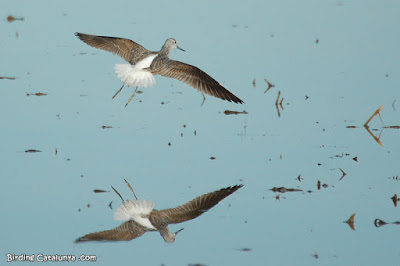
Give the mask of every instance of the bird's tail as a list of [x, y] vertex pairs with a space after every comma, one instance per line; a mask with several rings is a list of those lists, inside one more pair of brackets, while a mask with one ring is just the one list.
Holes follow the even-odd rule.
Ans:
[[129, 86], [146, 87], [155, 85], [156, 82], [154, 77], [151, 72], [148, 71], [143, 69], [139, 69], [136, 67], [130, 64], [116, 64], [115, 67], [115, 71], [118, 76], [124, 83], [125, 84]]

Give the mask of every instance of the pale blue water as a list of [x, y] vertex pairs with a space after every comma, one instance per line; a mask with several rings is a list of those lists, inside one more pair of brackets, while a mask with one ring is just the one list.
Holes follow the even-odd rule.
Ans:
[[[378, 218], [388, 222], [400, 221], [399, 208], [394, 206], [391, 197], [400, 193], [400, 182], [392, 178], [400, 174], [400, 130], [382, 127], [400, 125], [399, 13], [400, 3], [396, 1], [237, 1], [226, 2], [136, 1], [1, 1], [0, 6], [0, 76], [16, 77], [15, 80], [0, 79], [0, 144], [0, 201], [2, 205], [0, 252], [1, 265], [6, 262], [6, 253], [96, 255], [98, 263], [105, 265], [185, 265], [198, 263], [208, 265], [397, 265], [400, 259], [399, 226], [391, 225], [376, 228], [373, 221]], [[166, 38], [172, 37], [188, 52], [173, 51], [171, 57], [200, 67], [245, 101], [246, 105], [235, 105], [208, 96], [203, 107], [201, 94], [183, 83], [157, 76], [157, 86], [145, 89], [124, 109], [125, 103], [134, 90], [125, 88], [115, 99], [110, 100], [121, 84], [113, 70], [114, 63], [124, 63], [121, 58], [85, 45], [73, 35], [77, 32], [130, 38], [152, 50], [159, 50]], [[197, 219], [170, 228], [174, 231], [184, 227], [173, 244], [165, 243], [158, 233], [150, 233], [129, 242], [73, 244], [75, 239], [87, 233], [112, 228], [118, 225], [108, 204], [112, 201], [115, 210], [120, 201], [114, 193], [93, 194], [93, 189], [109, 190], [112, 184], [125, 197], [132, 196], [123, 178], [129, 179], [139, 197], [153, 200], [158, 208], [174, 207], [204, 193], [237, 184], [244, 184], [243, 188]], [[369, 124], [384, 146], [379, 145], [362, 126], [381, 104], [383, 125], [377, 116]], [[305, 192], [274, 193], [268, 189], [281, 186], [301, 189]], [[279, 89], [283, 98], [281, 117], [277, 115], [275, 102]], [[226, 116], [224, 110], [248, 111], [248, 115]], [[352, 213], [356, 214], [354, 232], [345, 222]], [[24, 21], [7, 22], [7, 15], [25, 17]], [[267, 93], [264, 78], [275, 84]], [[318, 179], [329, 187], [317, 190]], [[47, 96], [25, 96], [37, 92], [47, 93]], [[38, 149], [41, 153], [24, 153], [29, 149]], [[347, 173], [343, 180], [339, 167]], [[103, 124], [114, 128], [102, 129]], [[301, 183], [296, 179], [301, 174]]]

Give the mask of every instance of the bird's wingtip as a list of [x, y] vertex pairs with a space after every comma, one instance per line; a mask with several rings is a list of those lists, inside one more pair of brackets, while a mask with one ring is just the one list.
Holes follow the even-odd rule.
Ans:
[[73, 242], [76, 243], [80, 243], [85, 241], [87, 240], [83, 237], [81, 237], [77, 239]]

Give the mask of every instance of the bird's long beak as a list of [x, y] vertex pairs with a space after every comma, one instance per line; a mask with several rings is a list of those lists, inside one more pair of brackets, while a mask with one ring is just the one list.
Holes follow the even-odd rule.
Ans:
[[176, 235], [183, 230], [185, 229], [183, 228], [175, 232], [175, 236]]
[[178, 49], [182, 51], [186, 52], [186, 51], [178, 46], [177, 47]]

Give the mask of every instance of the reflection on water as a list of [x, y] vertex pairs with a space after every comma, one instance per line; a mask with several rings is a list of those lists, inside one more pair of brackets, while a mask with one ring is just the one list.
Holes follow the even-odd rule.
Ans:
[[386, 222], [380, 219], [375, 219], [374, 223], [375, 227], [379, 228], [379, 227], [389, 224], [400, 225], [400, 221], [390, 222]]
[[239, 111], [225, 110], [224, 113], [226, 115], [234, 115], [243, 114], [247, 114], [249, 113], [244, 110], [245, 111]]
[[[383, 126], [378, 135], [375, 134], [371, 131], [378, 131], [378, 129], [370, 129], [369, 124], [374, 117], [378, 115], [379, 118], [382, 123], [383, 123], [383, 121], [381, 115], [381, 111], [383, 107], [383, 105], [381, 105], [372, 115], [365, 123], [363, 126], [366, 130], [377, 143], [382, 147], [383, 147], [383, 143], [381, 141], [381, 136], [384, 128], [385, 129], [400, 129], [400, 125]], [[346, 127], [348, 128], [357, 128], [357, 126], [351, 125], [349, 126]], [[393, 108], [395, 112], [396, 110], [393, 104], [397, 101], [394, 101], [392, 105]]]
[[[202, 218], [193, 220], [173, 246], [164, 244], [155, 233], [135, 240], [135, 258], [147, 265], [186, 265], [199, 262], [206, 265], [311, 265], [315, 259], [322, 265], [394, 265], [398, 262], [399, 248], [393, 235], [398, 232], [397, 221], [378, 232], [373, 222], [378, 216], [377, 225], [386, 225], [398, 220], [398, 183], [400, 152], [398, 43], [399, 1], [342, 1], [340, 5], [326, 1], [255, 1], [250, 4], [231, 0], [229, 12], [222, 12], [227, 6], [220, 1], [198, 1], [182, 6], [176, 1], [162, 1], [151, 9], [151, 20], [147, 1], [124, 1], [120, 6], [104, 1], [93, 10], [93, 1], [70, 1], [68, 6], [56, 1], [45, 9], [34, 1], [7, 1], [2, 5], [0, 92], [1, 140], [0, 195], [5, 215], [0, 220], [3, 245], [11, 252], [83, 253], [89, 250], [98, 255], [104, 265], [130, 265], [127, 258], [131, 248], [123, 243], [72, 245], [72, 237], [105, 229], [103, 215], [117, 211], [121, 217], [120, 201], [108, 187], [119, 177], [134, 178], [150, 191], [148, 196], [155, 201], [176, 206], [175, 196], [189, 195], [187, 199], [200, 195], [210, 187], [221, 188], [228, 184], [245, 183], [234, 209], [216, 209]], [[72, 35], [77, 31], [130, 37], [156, 51], [166, 38], [176, 36], [188, 53], [172, 52], [174, 59], [199, 66], [247, 102], [240, 110], [230, 103], [210, 96], [201, 108], [201, 95], [185, 84], [170, 78], [157, 77], [157, 86], [137, 92], [128, 109], [110, 99], [121, 85], [112, 68], [115, 63], [124, 63], [123, 59], [88, 46]], [[149, 230], [138, 222], [125, 220], [109, 228], [120, 227], [121, 235], [112, 236], [118, 240]], [[151, 205], [140, 201], [125, 201], [127, 206], [139, 206], [147, 210]], [[119, 97], [128, 100], [132, 91], [121, 89]], [[204, 230], [193, 230], [197, 221]], [[231, 200], [235, 196], [224, 199], [224, 204]]]
[[354, 224], [354, 220], [355, 214], [352, 214], [350, 218], [346, 221], [343, 223], [347, 223], [352, 230], [355, 230]]
[[286, 193], [287, 192], [292, 192], [303, 191], [300, 189], [289, 188], [281, 187], [273, 187], [271, 190], [274, 192]]
[[393, 202], [395, 207], [397, 207], [398, 202], [399, 200], [397, 194], [396, 194], [391, 198]]
[[[222, 200], [243, 186], [244, 185], [237, 185], [225, 188], [202, 195], [186, 203], [175, 208], [160, 210], [154, 210], [154, 202], [143, 200], [138, 200], [134, 191], [130, 184], [125, 179], [125, 181], [137, 200], [132, 201], [128, 199], [125, 201], [116, 189], [111, 187], [122, 200], [122, 205], [116, 211], [114, 215], [114, 219], [127, 221], [116, 228], [109, 230], [91, 233], [77, 239], [75, 242], [96, 241], [125, 241], [134, 239], [150, 231], [158, 231], [166, 242], [174, 242], [177, 234], [183, 230], [183, 228], [173, 233], [169, 229], [169, 224], [181, 223], [198, 217], [216, 205]], [[106, 192], [96, 190], [94, 192]]]
[[7, 18], [7, 21], [10, 23], [14, 21], [20, 20], [18, 21], [22, 21], [25, 19], [22, 17], [15, 17], [11, 15], [10, 14]]

